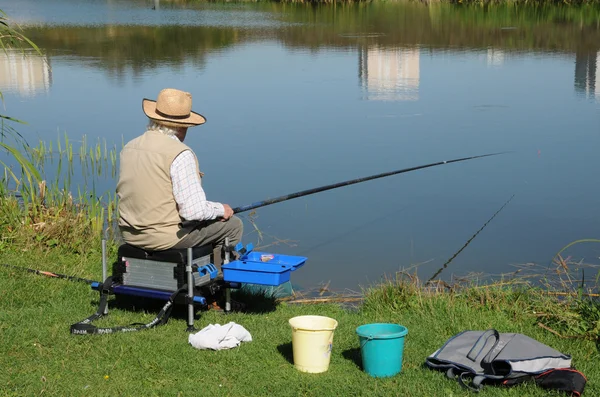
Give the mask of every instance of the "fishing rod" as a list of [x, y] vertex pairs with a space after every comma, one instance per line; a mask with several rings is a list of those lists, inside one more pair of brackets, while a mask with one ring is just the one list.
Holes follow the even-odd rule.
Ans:
[[70, 281], [79, 282], [83, 282], [89, 284], [91, 284], [98, 281], [83, 278], [46, 271], [16, 266], [8, 264], [1, 264], [2, 266], [23, 271], [25, 271], [39, 275], [48, 276], [46, 277], [65, 279]]
[[[494, 153], [442, 161], [403, 169], [379, 174], [355, 179], [319, 187], [285, 195], [278, 197], [257, 202], [247, 205], [233, 208], [233, 213], [238, 213], [247, 211], [288, 200], [313, 194], [328, 190], [376, 179], [394, 175], [447, 164], [503, 154], [508, 152]], [[196, 220], [184, 220], [179, 225], [183, 228], [195, 225], [201, 222]]]
[[444, 263], [440, 269], [438, 269], [436, 273], [428, 279], [425, 285], [427, 285], [433, 281], [443, 270], [447, 268], [450, 263], [468, 246], [483, 229], [485, 229], [490, 222], [511, 202], [515, 195], [514, 194], [488, 219], [478, 231], [474, 233], [460, 249], [450, 258]]

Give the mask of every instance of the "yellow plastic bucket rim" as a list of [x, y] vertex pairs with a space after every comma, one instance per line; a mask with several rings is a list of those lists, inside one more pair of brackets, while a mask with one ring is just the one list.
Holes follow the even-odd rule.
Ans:
[[[337, 328], [338, 324], [337, 320], [329, 317], [324, 316], [312, 315], [305, 315], [303, 316], [297, 316], [292, 318], [288, 321], [293, 330], [297, 330], [317, 332], [322, 331], [333, 331]], [[304, 319], [310, 319], [308, 318], [315, 319], [326, 320], [333, 323], [332, 327], [319, 327], [318, 329], [314, 329], [308, 328], [294, 324], [294, 320], [299, 321], [297, 320]]]

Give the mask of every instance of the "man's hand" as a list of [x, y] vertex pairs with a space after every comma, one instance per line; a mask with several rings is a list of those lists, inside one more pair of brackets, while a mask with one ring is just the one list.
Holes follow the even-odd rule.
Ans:
[[233, 215], [234, 213], [231, 207], [227, 204], [222, 204], [224, 208], [224, 215], [221, 220], [222, 221], [226, 221], [230, 219]]

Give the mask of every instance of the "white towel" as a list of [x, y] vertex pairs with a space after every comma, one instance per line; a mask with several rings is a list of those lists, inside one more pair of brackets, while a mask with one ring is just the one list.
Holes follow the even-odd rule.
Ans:
[[193, 347], [200, 349], [207, 349], [218, 350], [227, 349], [239, 346], [243, 342], [249, 342], [253, 340], [249, 332], [242, 326], [233, 322], [231, 322], [222, 326], [218, 324], [211, 324], [206, 327], [195, 334], [190, 334], [188, 340]]

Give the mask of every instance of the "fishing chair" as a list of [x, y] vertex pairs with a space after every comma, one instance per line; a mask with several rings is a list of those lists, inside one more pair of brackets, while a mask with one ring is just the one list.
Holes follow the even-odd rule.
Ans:
[[[103, 267], [103, 283], [93, 282], [91, 288], [100, 291], [100, 302], [98, 310], [95, 314], [71, 326], [71, 334], [91, 334], [136, 331], [167, 323], [173, 304], [184, 303], [188, 306], [187, 321], [187, 331], [194, 331], [194, 320], [195, 306], [207, 307], [206, 297], [215, 295], [224, 288], [225, 292], [225, 312], [229, 312], [231, 308], [230, 288], [240, 288], [241, 283], [225, 282], [213, 262], [213, 245], [207, 245], [184, 249], [171, 249], [160, 251], [149, 251], [127, 244], [121, 245], [118, 249], [117, 260], [112, 267], [112, 275], [107, 278], [106, 251], [106, 241], [102, 245]], [[147, 324], [123, 327], [99, 328], [92, 325], [92, 321], [108, 314], [107, 300], [110, 294], [163, 300], [167, 302], [154, 320]], [[226, 238], [224, 264], [228, 263], [233, 248]]]

